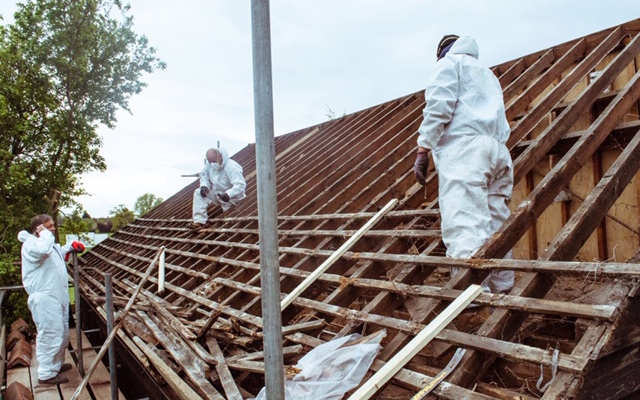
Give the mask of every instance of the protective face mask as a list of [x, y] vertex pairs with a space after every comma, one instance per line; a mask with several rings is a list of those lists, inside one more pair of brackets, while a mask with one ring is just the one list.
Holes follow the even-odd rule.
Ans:
[[214, 171], [218, 171], [222, 169], [222, 165], [216, 162], [212, 162], [214, 163], [210, 163]]

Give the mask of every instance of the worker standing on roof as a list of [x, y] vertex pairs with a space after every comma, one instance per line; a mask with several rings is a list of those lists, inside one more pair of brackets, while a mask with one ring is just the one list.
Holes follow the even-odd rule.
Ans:
[[227, 150], [223, 148], [209, 148], [206, 153], [206, 158], [205, 165], [200, 175], [200, 184], [199, 188], [195, 190], [193, 200], [193, 221], [190, 228], [198, 229], [204, 227], [208, 220], [207, 207], [212, 203], [220, 206], [225, 211], [236, 205], [239, 201], [245, 197], [246, 182], [243, 176], [243, 169], [236, 161], [229, 159]]
[[23, 286], [28, 294], [28, 306], [37, 329], [36, 346], [36, 357], [38, 361], [38, 381], [42, 384], [59, 384], [69, 381], [61, 373], [71, 369], [71, 364], [63, 364], [65, 351], [69, 341], [69, 307], [68, 276], [64, 260], [71, 252], [84, 252], [84, 245], [80, 242], [75, 241], [62, 247], [55, 243], [54, 235], [55, 225], [52, 217], [43, 213], [32, 218], [30, 227], [31, 233], [22, 230], [18, 235], [18, 239], [23, 243], [21, 248]]
[[[510, 134], [510, 127], [506, 118], [501, 86], [492, 71], [478, 63], [479, 50], [475, 39], [470, 36], [445, 35], [437, 47], [437, 61], [430, 75], [425, 92], [426, 105], [423, 111], [423, 121], [419, 129], [417, 157], [414, 166], [415, 177], [421, 184], [426, 185], [430, 151], [438, 174], [442, 237], [449, 257], [470, 258], [505, 221], [510, 215], [508, 204], [511, 198], [513, 183], [513, 168], [511, 156], [505, 144]], [[514, 271], [493, 271], [482, 284], [484, 289], [495, 293], [508, 291], [513, 287]], [[459, 270], [455, 268], [451, 272], [454, 276]]]

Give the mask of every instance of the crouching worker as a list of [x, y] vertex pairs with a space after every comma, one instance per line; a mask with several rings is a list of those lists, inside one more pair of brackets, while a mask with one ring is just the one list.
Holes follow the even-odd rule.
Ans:
[[246, 182], [243, 176], [243, 169], [236, 161], [229, 159], [228, 154], [226, 149], [222, 148], [217, 149], [212, 148], [206, 151], [206, 160], [205, 165], [200, 175], [200, 184], [199, 188], [195, 190], [193, 200], [193, 221], [190, 225], [191, 228], [198, 229], [204, 227], [208, 220], [207, 207], [212, 203], [220, 206], [223, 211], [227, 211], [245, 197]]
[[67, 382], [69, 378], [59, 375], [72, 368], [72, 364], [64, 364], [64, 352], [68, 345], [69, 339], [69, 305], [68, 276], [64, 259], [71, 252], [84, 252], [84, 245], [80, 242], [74, 242], [61, 247], [54, 239], [55, 225], [51, 216], [43, 214], [34, 217], [31, 221], [30, 232], [24, 231], [19, 232], [18, 238], [22, 245], [21, 253], [22, 263], [22, 279], [23, 285], [28, 295], [28, 306], [37, 329], [36, 346], [36, 357], [39, 363], [38, 370], [39, 384], [58, 384]]

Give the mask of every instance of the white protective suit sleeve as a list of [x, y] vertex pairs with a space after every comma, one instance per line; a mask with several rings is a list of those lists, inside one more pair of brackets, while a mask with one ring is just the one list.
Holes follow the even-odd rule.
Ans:
[[427, 99], [427, 103], [423, 111], [423, 121], [419, 129], [418, 145], [428, 149], [435, 149], [444, 130], [446, 125], [451, 121], [458, 97], [458, 89], [459, 81], [458, 72], [453, 64], [448, 59], [444, 58], [437, 63], [432, 71], [425, 93], [425, 99]]
[[228, 189], [226, 191], [230, 198], [241, 198], [245, 197], [246, 182], [245, 181], [242, 168], [239, 164], [228, 162], [225, 170], [232, 186]]
[[[50, 231], [45, 229], [36, 237], [24, 231], [20, 232], [19, 237], [20, 241], [24, 242], [22, 256], [27, 258], [29, 262], [38, 264], [43, 262], [54, 251], [55, 239], [54, 235]], [[71, 244], [69, 244], [60, 247], [62, 258], [69, 251]], [[25, 233], [33, 238], [27, 241], [30, 237], [24, 235]], [[20, 238], [27, 238], [23, 240]]]
[[68, 277], [65, 266], [64, 257], [69, 250], [72, 244], [65, 245], [63, 248], [56, 244], [52, 233], [47, 230], [43, 230], [37, 237], [25, 231], [21, 231], [18, 235], [18, 239], [23, 243], [21, 252], [22, 258], [22, 279], [24, 287], [28, 294], [39, 292], [46, 293], [64, 302], [68, 302]]

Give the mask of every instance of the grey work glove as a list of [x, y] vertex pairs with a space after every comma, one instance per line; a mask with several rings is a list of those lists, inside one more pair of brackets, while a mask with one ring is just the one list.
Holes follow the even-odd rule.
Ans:
[[201, 186], [200, 189], [200, 194], [202, 197], [206, 197], [209, 192], [210, 189], [206, 186]]
[[429, 152], [418, 152], [416, 158], [414, 165], [414, 174], [417, 181], [424, 186], [426, 185], [426, 178], [429, 166]]
[[217, 194], [218, 197], [221, 201], [228, 202], [230, 201], [230, 199], [229, 195], [225, 192], [222, 192]]

